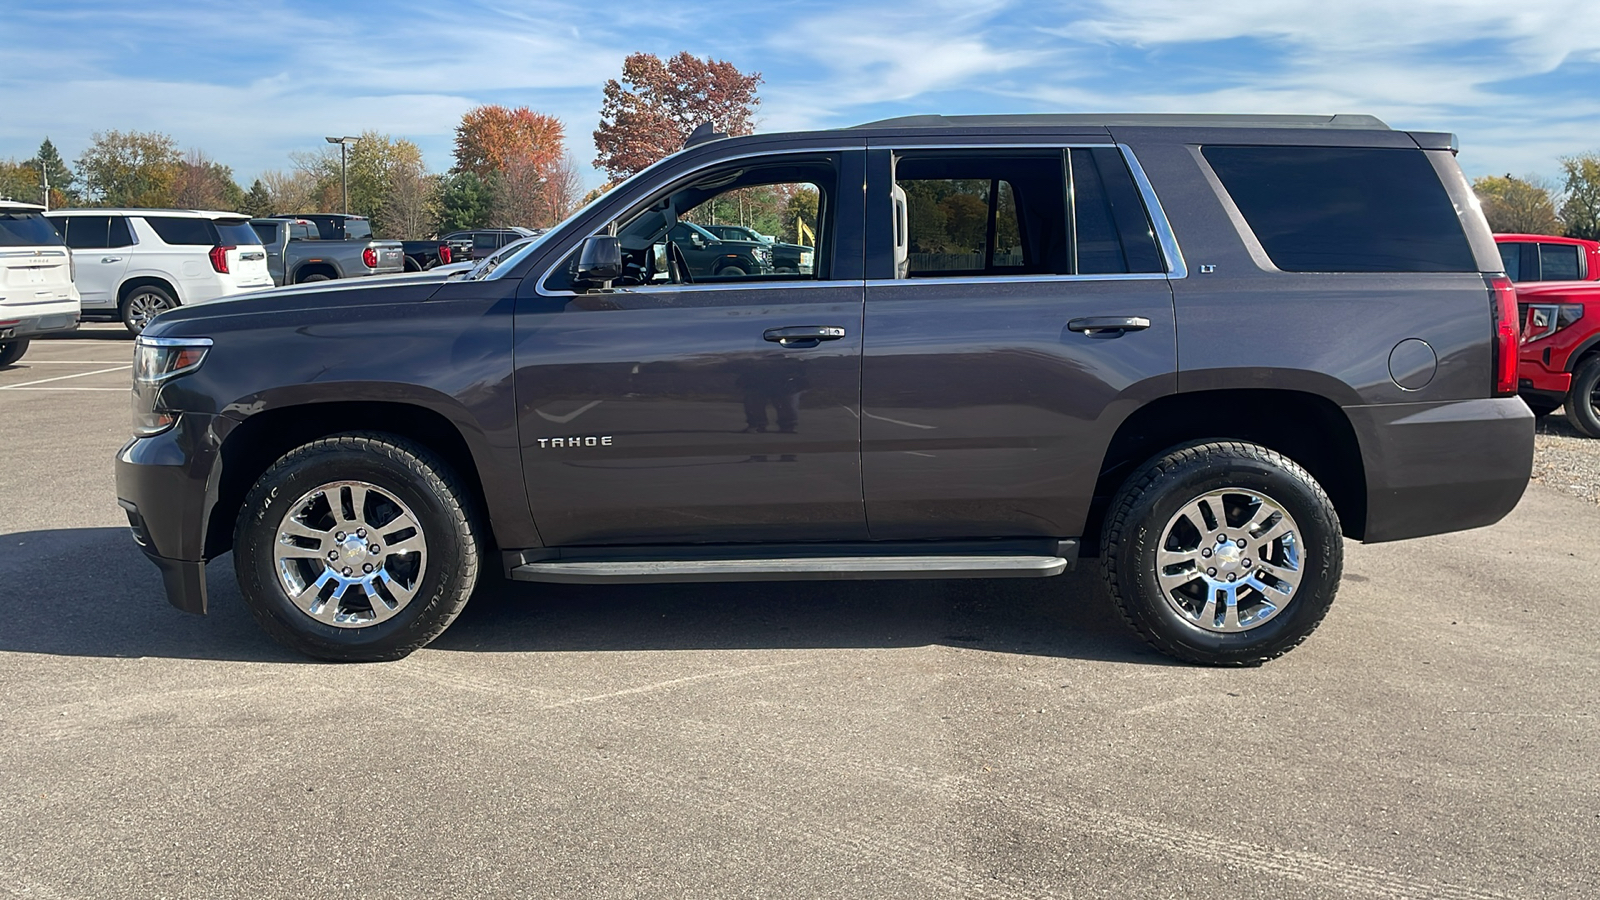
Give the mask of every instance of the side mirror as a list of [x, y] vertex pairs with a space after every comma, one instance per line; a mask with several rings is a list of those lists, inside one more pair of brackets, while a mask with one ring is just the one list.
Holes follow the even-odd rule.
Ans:
[[586, 238], [581, 247], [578, 260], [576, 275], [578, 280], [593, 283], [607, 283], [621, 275], [623, 270], [621, 242], [616, 237], [607, 235], [595, 235]]
[[704, 249], [707, 245], [705, 239], [697, 232], [691, 232], [691, 243], [698, 249]]

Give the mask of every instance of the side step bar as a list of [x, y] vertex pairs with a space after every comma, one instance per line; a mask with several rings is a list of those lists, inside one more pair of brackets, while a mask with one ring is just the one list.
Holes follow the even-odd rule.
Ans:
[[538, 561], [511, 567], [510, 578], [519, 581], [585, 584], [606, 583], [732, 582], [744, 581], [996, 578], [1044, 577], [1059, 575], [1069, 567], [1069, 560], [1061, 556], [978, 554], [965, 555], [933, 554], [921, 555], [672, 560]]

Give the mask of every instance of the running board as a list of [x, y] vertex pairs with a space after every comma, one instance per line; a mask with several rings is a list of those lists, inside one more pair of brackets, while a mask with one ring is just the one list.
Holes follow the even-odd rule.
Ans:
[[1000, 578], [1046, 577], [1059, 575], [1069, 567], [1069, 559], [1060, 556], [979, 554], [973, 555], [928, 554], [921, 555], [669, 560], [544, 561], [526, 563], [510, 569], [510, 578], [519, 581], [586, 584], [607, 583], [735, 582], [746, 581], [915, 579]]

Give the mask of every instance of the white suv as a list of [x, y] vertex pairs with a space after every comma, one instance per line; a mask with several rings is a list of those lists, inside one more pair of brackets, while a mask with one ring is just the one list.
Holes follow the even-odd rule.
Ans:
[[200, 303], [234, 294], [273, 287], [263, 247], [245, 215], [226, 212], [167, 209], [73, 209], [48, 212], [72, 253], [85, 319], [120, 320], [137, 335], [156, 314], [179, 305]]
[[58, 232], [44, 216], [42, 206], [0, 199], [0, 367], [10, 366], [23, 356], [33, 336], [77, 328], [80, 311], [79, 294], [73, 283], [71, 260]]

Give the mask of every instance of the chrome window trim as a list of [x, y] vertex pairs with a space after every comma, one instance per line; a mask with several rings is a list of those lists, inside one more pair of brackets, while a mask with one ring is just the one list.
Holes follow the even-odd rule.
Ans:
[[635, 294], [678, 293], [688, 291], [701, 291], [764, 290], [781, 288], [796, 289], [851, 287], [858, 289], [869, 283], [861, 280], [833, 280], [821, 281], [797, 279], [788, 281], [770, 281], [743, 283], [733, 282], [649, 285], [631, 286], [604, 291], [597, 291], [584, 294], [568, 293], [550, 293], [544, 295], [553, 297], [570, 296], [604, 296], [608, 294]]
[[975, 285], [1017, 283], [1084, 282], [1109, 281], [1166, 281], [1169, 277], [1167, 273], [1155, 272], [1151, 273], [1115, 273], [1067, 275], [1049, 274], [988, 276], [963, 276], [911, 277], [903, 279], [869, 279], [866, 283], [870, 288], [895, 285], [938, 284], [970, 284]]
[[[706, 160], [705, 164], [687, 173], [686, 176], [724, 162], [766, 156], [864, 151], [869, 149], [864, 139], [861, 143], [796, 147], [743, 153], [733, 152]], [[556, 297], [588, 296], [572, 291], [550, 291], [545, 288], [545, 282], [565, 258], [564, 254], [538, 276], [534, 289], [539, 296]], [[680, 150], [642, 170], [630, 179], [638, 178], [686, 151]], [[554, 227], [544, 237], [548, 239], [555, 236], [566, 224], [575, 220], [583, 210], [579, 210], [562, 223]], [[689, 284], [673, 286], [678, 289], [702, 289], [723, 287], [723, 285]], [[606, 221], [605, 225], [633, 211], [637, 204], [628, 206], [623, 213]], [[836, 282], [840, 284], [861, 285], [861, 280]], [[814, 285], [836, 283], [831, 281], [813, 281], [808, 283]], [[503, 276], [492, 274], [483, 280], [495, 280]], [[631, 291], [643, 287], [656, 286], [636, 286], [621, 290]], [[778, 282], [784, 286], [792, 286], [795, 282]], [[736, 285], [743, 289], [750, 289], [751, 285]], [[596, 231], [584, 238], [601, 233]], [[625, 182], [612, 190], [619, 190]], [[510, 269], [502, 264], [501, 269]]]
[[41, 249], [32, 249], [0, 251], [0, 258], [24, 258], [47, 257], [64, 257], [68, 254], [62, 249], [42, 249], [47, 247], [57, 247], [61, 245], [38, 245]]
[[1187, 267], [1167, 217], [1142, 167], [1128, 145], [1119, 143], [1115, 145], [1121, 153], [1132, 174], [1141, 194], [1167, 264], [1167, 278], [1182, 279], [1187, 277]]

